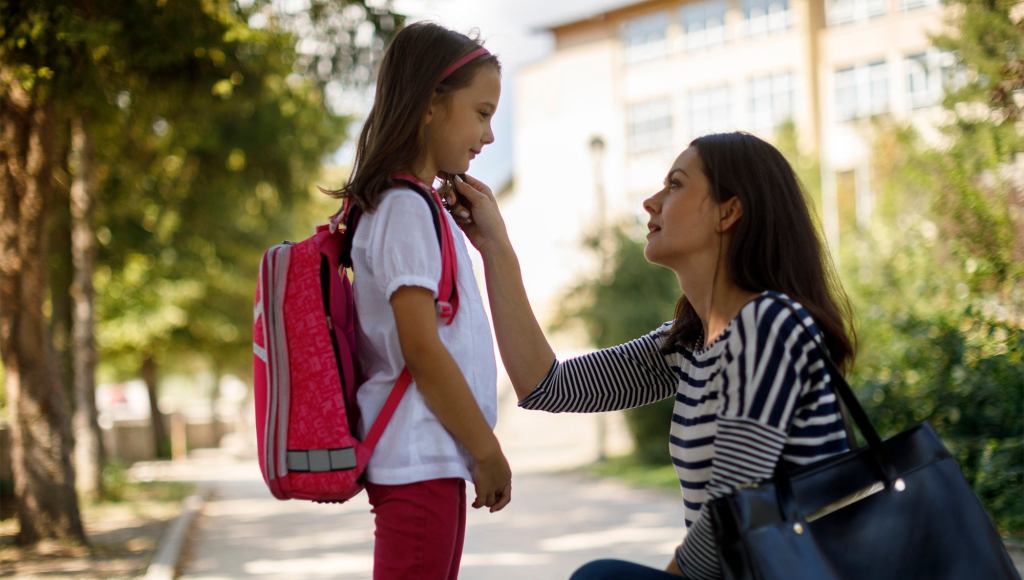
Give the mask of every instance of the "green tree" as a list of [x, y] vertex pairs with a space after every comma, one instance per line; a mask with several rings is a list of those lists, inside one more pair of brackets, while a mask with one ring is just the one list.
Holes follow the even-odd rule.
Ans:
[[859, 319], [861, 347], [852, 379], [881, 432], [893, 434], [921, 421], [930, 421], [954, 453], [964, 473], [1001, 529], [1010, 534], [1024, 533], [1024, 333], [1024, 195], [1024, 142], [1019, 95], [1024, 86], [1024, 24], [1012, 16], [1013, 2], [957, 0], [951, 35], [936, 38], [936, 46], [952, 54], [956, 62], [943, 104], [949, 116], [939, 143], [925, 142], [912, 127], [881, 123], [875, 126], [874, 187], [880, 199], [872, 224], [844, 244], [843, 267]]
[[[316, 0], [308, 13], [278, 13], [276, 2], [145, 2], [23, 3], [0, 0], [0, 182], [4, 183], [0, 211], [0, 346], [14, 437], [15, 485], [23, 543], [50, 536], [84, 540], [71, 478], [71, 433], [63, 377], [53, 356], [44, 300], [48, 297], [45, 267], [52, 255], [66, 274], [68, 257], [75, 256], [74, 284], [65, 274], [50, 303], [55, 317], [64, 320], [71, 309], [62, 288], [71, 287], [76, 312], [88, 307], [74, 330], [75, 341], [91, 353], [91, 281], [106, 302], [108, 289], [128, 293], [111, 297], [99, 331], [114, 329], [104, 352], [140, 352], [144, 374], [156, 375], [156, 353], [204, 349], [214, 342], [248, 343], [237, 330], [250, 315], [248, 300], [221, 300], [221, 308], [207, 308], [208, 296], [231, 290], [238, 298], [241, 278], [254, 279], [254, 258], [270, 233], [284, 229], [292, 199], [306, 190], [320, 159], [344, 139], [344, 120], [328, 110], [323, 95], [329, 84], [342, 82], [343, 72], [368, 67], [367, 59], [401, 20], [386, 3]], [[55, 171], [69, 177], [75, 240], [70, 251], [48, 252], [43, 234], [53, 210]], [[234, 324], [236, 332], [224, 331], [225, 324], [205, 324], [216, 331], [192, 332], [194, 317], [217, 313]], [[300, 32], [320, 42], [315, 51], [298, 52]], [[91, 383], [94, 363], [84, 359], [74, 375]], [[95, 395], [80, 389], [80, 408], [88, 407]], [[118, 303], [150, 310], [123, 312]], [[95, 277], [90, 271], [93, 256], [100, 261]], [[356, 33], [367, 42], [346, 43]], [[85, 409], [93, 424], [96, 411]], [[125, 336], [138, 340], [125, 347]]]
[[72, 30], [71, 10], [52, 2], [38, 2], [29, 7], [0, 0], [0, 183], [0, 331], [0, 352], [3, 358], [12, 432], [12, 459], [19, 524], [18, 542], [28, 544], [47, 537], [85, 543], [74, 483], [71, 454], [73, 442], [70, 425], [70, 409], [51, 344], [49, 325], [43, 308], [48, 289], [46, 227], [54, 196], [53, 170], [59, 165], [56, 137], [59, 127], [57, 106], [63, 84], [72, 72], [71, 58], [58, 33]]

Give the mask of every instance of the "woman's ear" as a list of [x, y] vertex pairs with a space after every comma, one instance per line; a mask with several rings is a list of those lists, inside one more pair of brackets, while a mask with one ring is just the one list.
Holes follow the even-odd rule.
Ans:
[[738, 196], [735, 196], [724, 203], [720, 205], [720, 220], [717, 229], [718, 233], [724, 233], [730, 230], [739, 220], [743, 212], [743, 208], [742, 203]]

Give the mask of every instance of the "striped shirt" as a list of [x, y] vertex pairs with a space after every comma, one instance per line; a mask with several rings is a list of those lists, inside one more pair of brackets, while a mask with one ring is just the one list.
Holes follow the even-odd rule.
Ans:
[[[707, 500], [732, 493], [741, 484], [769, 479], [780, 459], [793, 464], [809, 464], [848, 449], [837, 399], [817, 343], [823, 337], [808, 312], [784, 294], [765, 291], [743, 307], [719, 338], [703, 350], [676, 349], [666, 355], [662, 350], [672, 325], [669, 321], [653, 332], [627, 343], [564, 361], [556, 361], [545, 378], [519, 406], [553, 412], [599, 412], [637, 407], [675, 396], [668, 448], [681, 485], [687, 534], [676, 552], [676, 561], [687, 576], [698, 579], [722, 578], [711, 523], [703, 507]], [[800, 320], [787, 303], [798, 311]]]

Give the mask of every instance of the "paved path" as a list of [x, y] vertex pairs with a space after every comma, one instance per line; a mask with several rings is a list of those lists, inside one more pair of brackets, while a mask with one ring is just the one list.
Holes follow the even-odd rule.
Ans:
[[[617, 483], [576, 474], [533, 473], [515, 477], [513, 503], [497, 515], [471, 509], [461, 575], [463, 580], [564, 579], [583, 562], [609, 555], [660, 566], [665, 562], [682, 530], [680, 508], [672, 494], [636, 490]], [[183, 578], [210, 579], [251, 577], [369, 579], [372, 562], [372, 517], [364, 495], [342, 506], [328, 506], [296, 501], [281, 502], [269, 497], [254, 463], [211, 455], [190, 460], [190, 478], [202, 480], [204, 471], [214, 491], [194, 532]]]
[[[555, 415], [517, 410], [507, 389], [501, 398], [498, 435], [513, 467], [513, 502], [497, 515], [470, 509], [460, 578], [464, 580], [565, 579], [581, 564], [600, 557], [619, 557], [660, 567], [664, 565], [683, 534], [682, 506], [676, 493], [634, 489], [619, 483], [565, 471], [596, 459], [598, 419], [591, 415]], [[209, 579], [256, 577], [366, 579], [371, 578], [373, 518], [364, 494], [341, 506], [274, 500], [264, 486], [250, 446], [244, 446], [233, 454], [218, 450], [194, 452], [187, 462], [140, 465], [133, 472], [143, 478], [186, 479], [208, 485], [212, 493], [193, 531], [182, 578]], [[607, 449], [612, 453], [629, 448], [620, 416], [607, 421]]]
[[[461, 580], [562, 580], [581, 564], [600, 557], [616, 557], [662, 567], [683, 534], [681, 502], [677, 493], [635, 489], [616, 482], [589, 477], [565, 469], [589, 463], [597, 456], [595, 416], [550, 414], [521, 411], [505, 395], [501, 405], [498, 435], [513, 467], [513, 502], [497, 515], [470, 509]], [[371, 578], [373, 518], [364, 494], [341, 506], [274, 500], [263, 484], [251, 447], [243, 445], [232, 454], [219, 450], [195, 452], [186, 462], [143, 464], [133, 468], [134, 475], [145, 478], [194, 480], [210, 487], [212, 494], [193, 532], [182, 578], [229, 579], [252, 577], [367, 579]], [[614, 418], [608, 430], [611, 452], [626, 448], [621, 418]], [[1020, 554], [1014, 556], [1021, 568]]]

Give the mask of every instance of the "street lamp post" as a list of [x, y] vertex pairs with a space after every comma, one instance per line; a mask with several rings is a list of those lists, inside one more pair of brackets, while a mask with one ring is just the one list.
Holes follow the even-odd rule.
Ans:
[[[604, 165], [605, 141], [600, 135], [593, 135], [588, 143], [591, 156], [596, 204], [595, 219], [597, 228], [598, 258], [599, 262], [598, 271], [599, 279], [603, 282], [607, 281], [608, 272], [607, 213], [607, 204], [604, 183]], [[596, 416], [597, 440], [597, 455], [599, 461], [604, 461], [607, 457], [607, 415], [599, 412]]]

